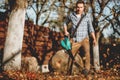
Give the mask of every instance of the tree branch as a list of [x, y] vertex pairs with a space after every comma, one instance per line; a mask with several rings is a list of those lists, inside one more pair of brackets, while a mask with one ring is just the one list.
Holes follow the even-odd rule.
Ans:
[[37, 13], [34, 7], [32, 6], [30, 7], [34, 10], [35, 14]]
[[46, 23], [49, 18], [50, 14], [50, 12], [42, 24], [43, 25]]
[[106, 1], [102, 0], [101, 4], [100, 2], [98, 2], [101, 10], [100, 11], [99, 15], [95, 18], [99, 19], [102, 15], [102, 13], [106, 5], [108, 4], [109, 0], [105, 3], [104, 2]]

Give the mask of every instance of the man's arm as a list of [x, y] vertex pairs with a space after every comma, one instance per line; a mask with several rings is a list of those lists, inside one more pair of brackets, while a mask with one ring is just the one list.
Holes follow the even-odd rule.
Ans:
[[64, 26], [64, 33], [66, 36], [70, 34], [69, 33], [67, 30], [67, 26]]
[[95, 34], [94, 32], [91, 32], [91, 35], [93, 39], [93, 45], [95, 46], [97, 44]]
[[64, 33], [66, 36], [70, 34], [69, 33], [67, 30], [67, 25], [69, 24], [70, 20], [70, 16], [67, 16], [65, 20], [63, 28], [64, 28]]
[[96, 40], [95, 33], [92, 23], [92, 18], [90, 14], [88, 14], [89, 19], [88, 23], [89, 27], [89, 32], [93, 39], [93, 45], [95, 46], [97, 44]]

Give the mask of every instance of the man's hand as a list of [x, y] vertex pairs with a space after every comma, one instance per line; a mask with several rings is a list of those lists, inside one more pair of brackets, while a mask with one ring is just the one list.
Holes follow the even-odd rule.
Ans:
[[92, 32], [91, 35], [93, 39], [93, 46], [96, 46], [97, 44], [96, 38], [94, 32]]
[[97, 44], [96, 39], [93, 39], [93, 46], [96, 46]]
[[65, 36], [68, 36], [69, 34], [69, 32], [67, 31], [65, 31]]
[[67, 26], [64, 26], [64, 32], [65, 36], [69, 36], [69, 32], [67, 30]]

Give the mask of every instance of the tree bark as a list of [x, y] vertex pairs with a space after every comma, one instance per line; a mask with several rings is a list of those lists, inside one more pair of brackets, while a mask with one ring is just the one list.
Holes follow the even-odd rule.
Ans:
[[93, 59], [94, 67], [96, 71], [99, 70], [100, 70], [100, 62], [99, 58], [100, 60], [99, 55], [99, 40], [100, 36], [99, 31], [96, 35], [97, 44], [94, 46], [93, 47]]
[[[50, 62], [50, 72], [52, 70], [63, 74], [67, 74], [70, 68], [71, 64], [71, 60], [69, 56], [66, 52], [65, 50], [60, 50], [56, 52], [56, 53], [52, 58]], [[83, 69], [83, 63], [82, 59], [78, 53], [75, 57], [75, 59], [78, 64], [77, 65], [73, 63], [73, 65], [71, 69], [73, 75], [74, 74], [79, 74]]]
[[[3, 69], [6, 70], [20, 70], [21, 68], [21, 57], [22, 45], [23, 37], [24, 29], [25, 15], [27, 4], [27, 0], [9, 0], [11, 11], [11, 13], [9, 17], [8, 28], [6, 39], [5, 44], [3, 58]], [[12, 5], [10, 4], [13, 3]]]

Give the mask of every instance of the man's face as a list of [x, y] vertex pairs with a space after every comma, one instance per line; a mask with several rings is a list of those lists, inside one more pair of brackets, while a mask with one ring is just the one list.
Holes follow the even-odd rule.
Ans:
[[83, 13], [84, 9], [84, 4], [80, 3], [76, 5], [76, 9], [77, 13]]

